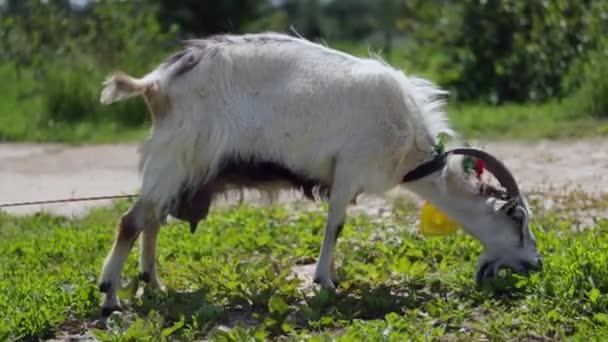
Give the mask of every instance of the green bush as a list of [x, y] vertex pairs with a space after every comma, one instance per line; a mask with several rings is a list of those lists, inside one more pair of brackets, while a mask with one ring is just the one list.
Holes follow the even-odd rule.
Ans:
[[584, 80], [579, 87], [569, 99], [569, 109], [570, 111], [597, 117], [608, 117], [608, 44], [591, 53], [581, 67], [575, 70], [580, 71]]
[[64, 72], [55, 72], [48, 77], [46, 82], [47, 86], [43, 89], [42, 94], [44, 110], [44, 118], [55, 121], [64, 122], [75, 122], [87, 120], [93, 121], [97, 119], [97, 104], [93, 102], [94, 95], [91, 92], [91, 87], [81, 74], [69, 70]]
[[39, 1], [29, 0], [0, 18], [3, 29], [0, 33], [0, 58], [15, 64], [18, 70], [34, 70], [35, 82], [27, 92], [39, 97], [42, 105], [38, 118], [40, 126], [51, 127], [56, 124], [94, 123], [102, 121], [110, 121], [129, 126], [139, 125], [146, 121], [148, 115], [143, 100], [132, 100], [105, 107], [98, 102], [103, 79], [118, 68], [135, 76], [140, 76], [163, 59], [176, 44], [176, 27], [170, 27], [168, 31], [164, 31], [157, 20], [158, 4], [139, 0], [127, 2], [94, 2], [80, 12], [70, 12], [58, 3], [45, 4]]
[[461, 29], [454, 42], [462, 49], [455, 50], [457, 63], [462, 65], [463, 71], [461, 79], [454, 84], [458, 96], [465, 99], [487, 97], [493, 102], [536, 100], [542, 100], [555, 96], [565, 96], [561, 84], [563, 75], [567, 73], [571, 63], [594, 48], [599, 38], [605, 34], [601, 28], [605, 26], [607, 21], [608, 5], [605, 0], [573, 0], [551, 1], [538, 0], [522, 1], [490, 0], [468, 0], [463, 3]]
[[101, 87], [101, 82], [104, 76], [100, 73], [80, 67], [69, 68], [54, 67], [47, 77], [44, 83], [46, 85], [40, 94], [43, 100], [43, 111], [42, 116], [43, 124], [47, 124], [49, 120], [55, 122], [69, 123], [110, 121], [129, 126], [139, 125], [146, 121], [149, 116], [143, 100], [135, 99], [114, 104], [108, 107], [99, 104], [99, 98]]

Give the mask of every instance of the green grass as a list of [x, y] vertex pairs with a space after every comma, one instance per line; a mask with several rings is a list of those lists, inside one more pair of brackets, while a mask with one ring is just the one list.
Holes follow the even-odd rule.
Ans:
[[560, 102], [554, 101], [542, 104], [509, 104], [498, 106], [469, 104], [465, 105], [450, 105], [447, 109], [449, 116], [454, 128], [465, 137], [474, 138], [507, 139], [511, 138], [522, 139], [535, 139], [544, 138], [548, 139], [571, 138], [576, 138], [592, 136], [608, 136], [608, 119], [595, 118], [568, 108], [573, 108], [568, 101]]
[[[0, 214], [0, 340], [48, 338], [63, 332], [79, 333], [87, 330], [101, 340], [133, 340], [154, 339], [188, 340], [204, 338], [221, 341], [276, 339], [280, 337], [298, 340], [435, 340], [441, 337], [459, 340], [474, 340], [484, 337], [495, 340], [537, 337], [605, 340], [608, 336], [608, 238], [608, 220], [597, 220], [594, 227], [575, 233], [568, 218], [561, 216], [562, 211], [540, 213], [533, 225], [545, 263], [545, 271], [526, 277], [504, 271], [496, 281], [482, 288], [476, 287], [473, 278], [475, 261], [480, 250], [479, 243], [461, 232], [442, 238], [424, 238], [416, 231], [413, 223], [418, 213], [411, 205], [399, 204], [392, 219], [378, 220], [363, 216], [349, 216], [337, 249], [338, 270], [342, 288], [336, 293], [324, 291], [303, 292], [298, 288], [299, 280], [293, 279], [291, 269], [296, 265], [314, 263], [320, 247], [326, 210], [289, 210], [281, 207], [263, 208], [238, 207], [216, 210], [193, 236], [185, 224], [172, 223], [162, 229], [159, 241], [159, 273], [168, 289], [167, 293], [145, 290], [142, 296], [134, 296], [128, 285], [121, 296], [126, 312], [99, 322], [101, 297], [97, 291], [97, 277], [114, 235], [115, 223], [129, 203], [120, 201], [114, 208], [96, 210], [83, 219], [71, 220], [42, 214], [25, 217], [14, 217]], [[138, 244], [127, 261], [123, 277], [132, 282], [137, 273]]]

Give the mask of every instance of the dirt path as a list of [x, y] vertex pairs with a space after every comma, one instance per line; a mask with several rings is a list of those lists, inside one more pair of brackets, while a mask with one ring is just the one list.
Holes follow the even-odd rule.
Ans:
[[[77, 147], [72, 147], [57, 145], [0, 144], [0, 203], [93, 196], [98, 196], [136, 192], [138, 187], [137, 161], [136, 146], [128, 145], [108, 145]], [[4, 209], [11, 214], [28, 214], [42, 209], [57, 214], [69, 216], [79, 216], [84, 214], [90, 206], [108, 205], [111, 201], [95, 201], [9, 208]]]
[[[0, 203], [74, 197], [133, 193], [137, 191], [139, 184], [139, 177], [137, 171], [137, 145], [107, 145], [72, 147], [59, 145], [11, 144], [0, 144]], [[567, 141], [540, 141], [531, 143], [509, 142], [474, 143], [504, 160], [513, 171], [526, 191], [553, 192], [565, 189], [578, 189], [591, 194], [608, 193], [608, 137]], [[43, 210], [62, 215], [73, 216], [83, 215], [91, 206], [108, 205], [109, 201], [87, 202], [9, 208], [3, 209], [12, 214], [25, 214]], [[388, 202], [382, 199], [369, 198], [361, 200], [357, 208], [364, 208], [366, 212], [376, 212], [385, 208]], [[389, 195], [401, 194], [401, 191], [393, 191]]]

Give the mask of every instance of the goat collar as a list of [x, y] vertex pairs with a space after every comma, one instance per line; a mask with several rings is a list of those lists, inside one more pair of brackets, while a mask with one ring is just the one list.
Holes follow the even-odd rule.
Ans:
[[436, 154], [434, 158], [431, 160], [423, 163], [407, 173], [402, 179], [402, 182], [410, 182], [418, 180], [444, 168], [447, 162], [447, 156], [449, 155], [449, 151], [445, 153]]

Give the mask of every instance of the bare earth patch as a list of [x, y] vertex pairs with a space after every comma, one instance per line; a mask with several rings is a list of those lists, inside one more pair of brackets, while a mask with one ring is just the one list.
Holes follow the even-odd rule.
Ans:
[[[59, 145], [0, 144], [0, 203], [31, 201], [132, 193], [138, 189], [138, 183], [136, 145], [108, 145], [77, 147], [71, 147]], [[9, 208], [5, 210], [12, 214], [28, 214], [42, 210], [64, 216], [83, 216], [91, 206], [108, 205], [111, 201], [97, 201], [54, 204], [42, 206], [30, 206]]]

